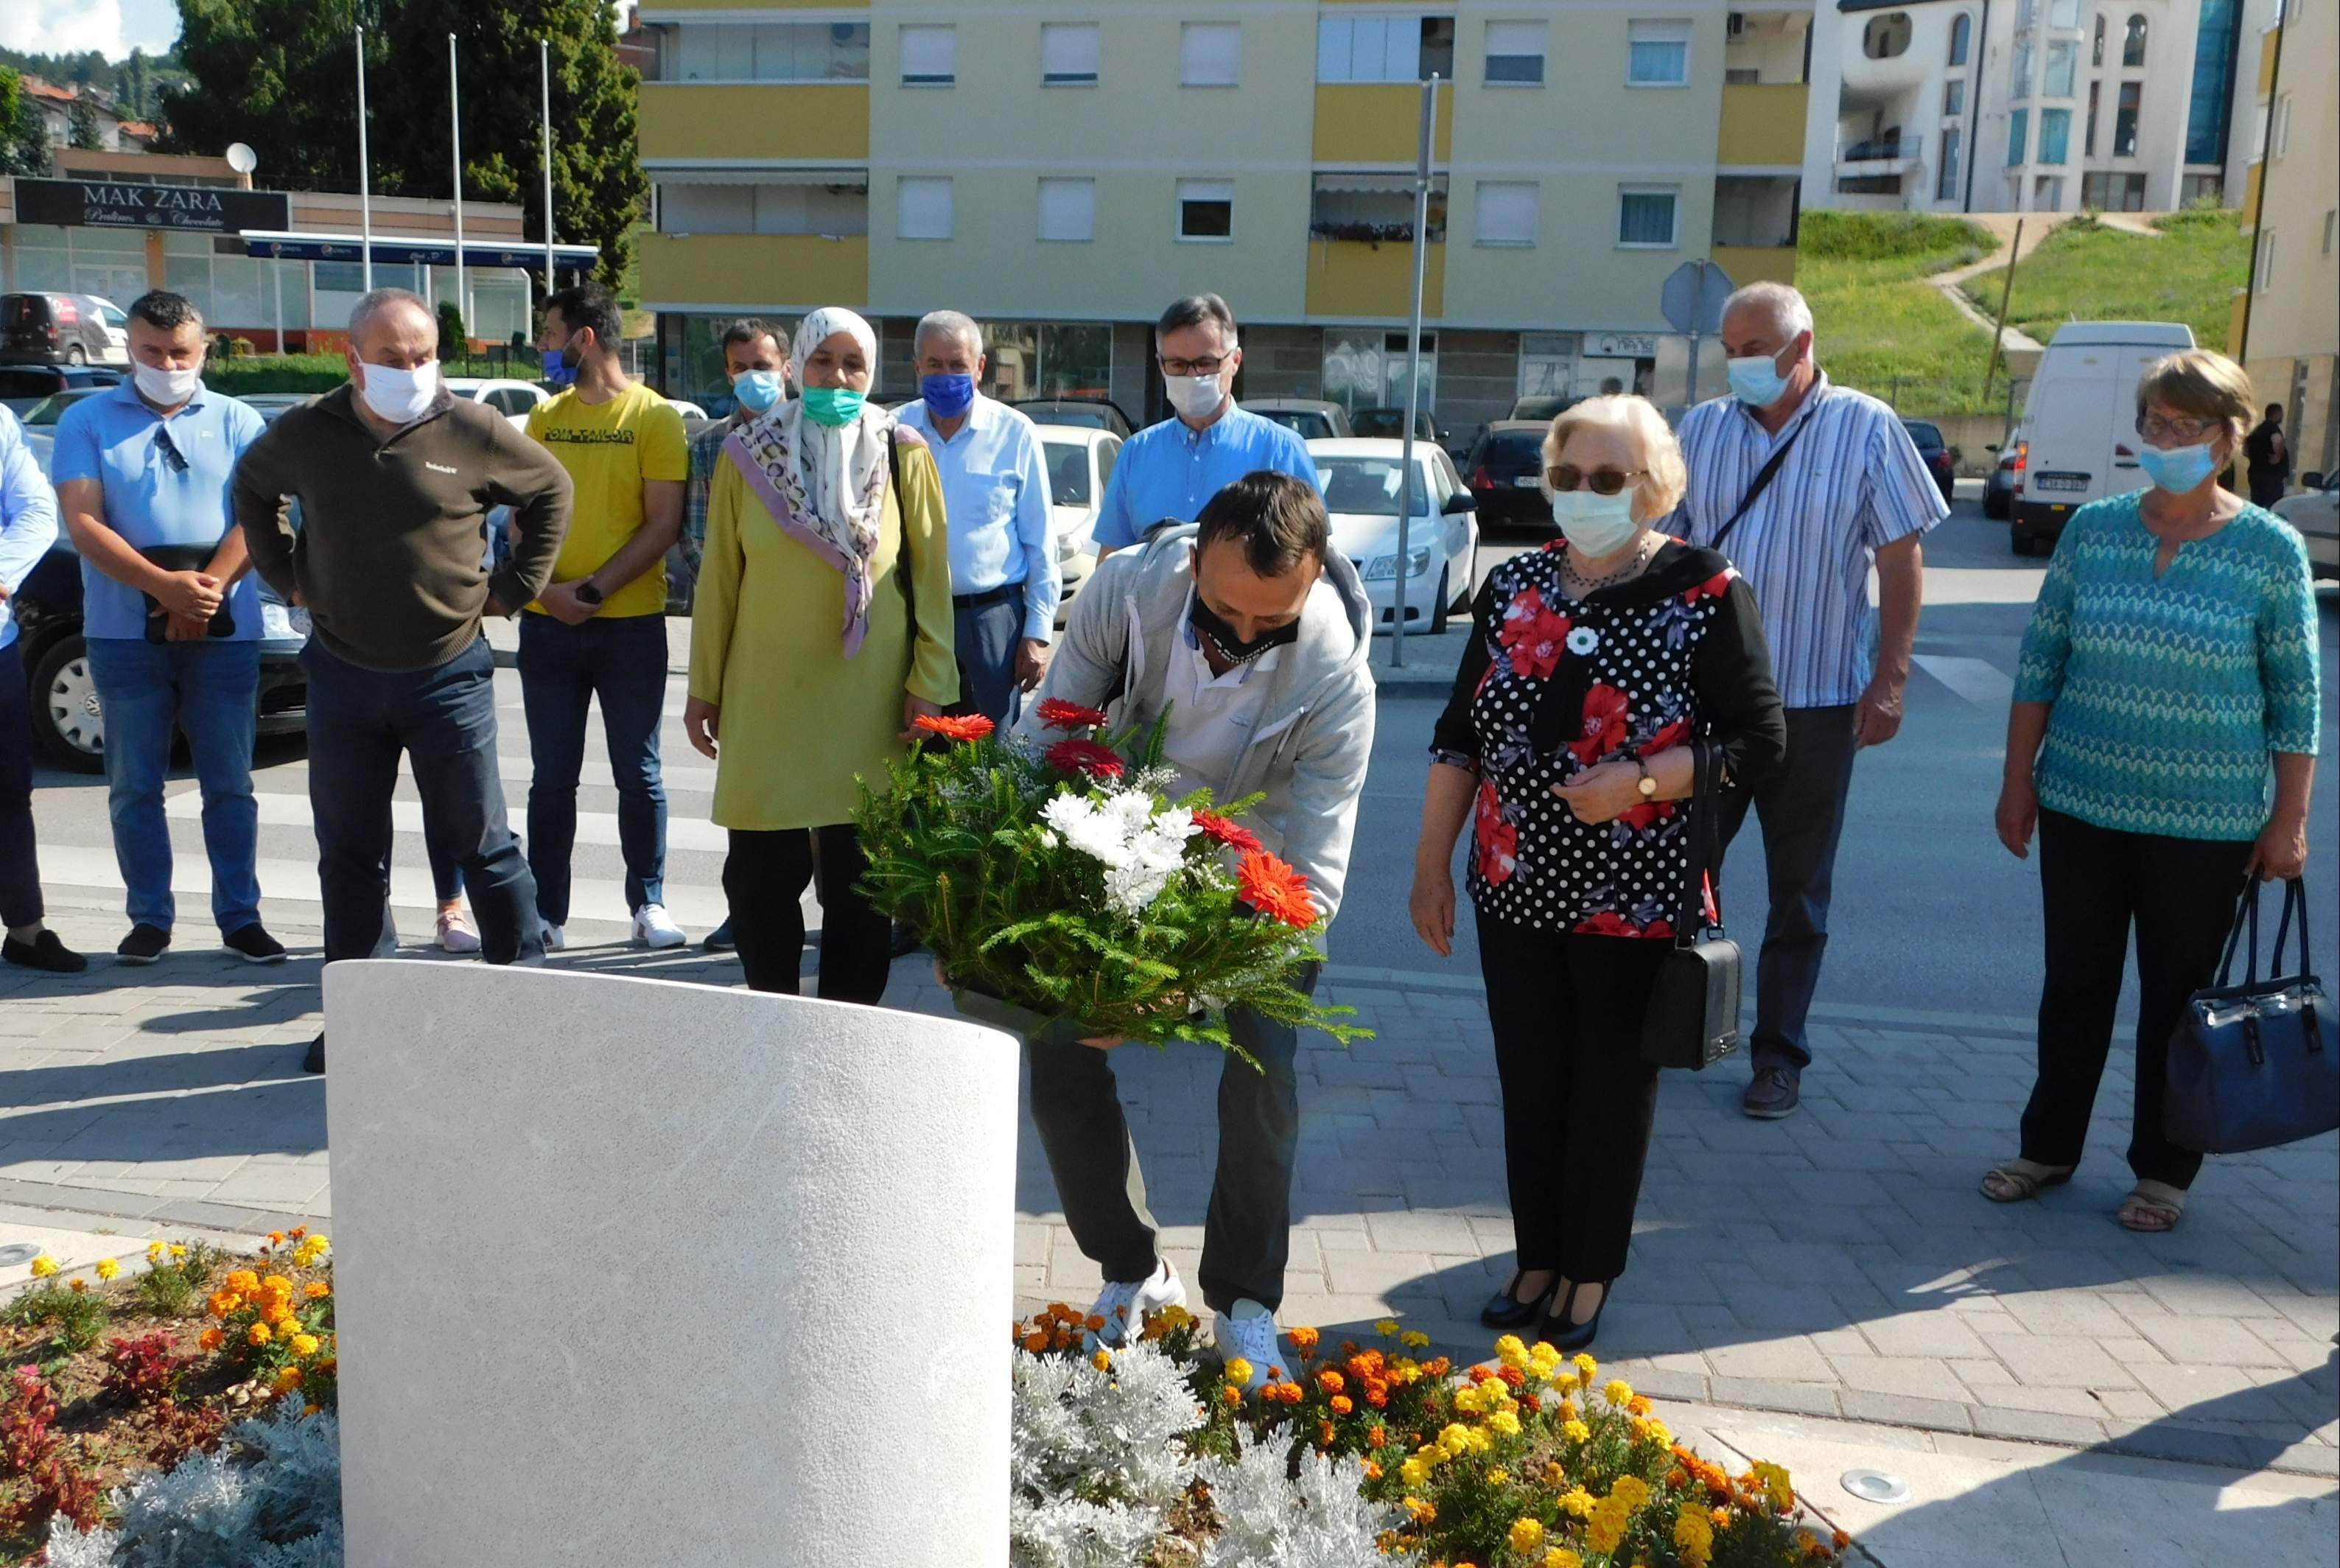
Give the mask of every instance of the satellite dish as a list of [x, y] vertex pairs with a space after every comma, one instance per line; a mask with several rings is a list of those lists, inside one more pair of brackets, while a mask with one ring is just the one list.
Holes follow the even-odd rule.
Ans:
[[231, 144], [225, 151], [225, 160], [237, 174], [248, 175], [253, 172], [257, 165], [257, 157], [253, 149], [247, 144], [239, 142]]

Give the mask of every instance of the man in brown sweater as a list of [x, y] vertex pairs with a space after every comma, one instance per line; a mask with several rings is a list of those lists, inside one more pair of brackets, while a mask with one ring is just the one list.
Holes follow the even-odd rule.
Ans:
[[[350, 319], [349, 384], [283, 415], [244, 455], [233, 474], [234, 508], [255, 570], [290, 602], [308, 608], [314, 631], [301, 657], [308, 677], [311, 805], [318, 843], [327, 961], [368, 957], [382, 931], [399, 753], [407, 753], [421, 799], [426, 836], [462, 868], [490, 963], [541, 962], [545, 946], [532, 877], [509, 824], [497, 766], [492, 655], [481, 630], [483, 614], [509, 615], [543, 590], [568, 524], [572, 484], [557, 460], [487, 406], [451, 397], [438, 379], [436, 321], [420, 297], [386, 288], [362, 298]], [[513, 507], [518, 542], [510, 566], [491, 574], [484, 568], [486, 513], [499, 504]], [[304, 1066], [323, 1070], [323, 1037], [319, 1035]], [[298, 501], [303, 521], [293, 529], [287, 503]]]

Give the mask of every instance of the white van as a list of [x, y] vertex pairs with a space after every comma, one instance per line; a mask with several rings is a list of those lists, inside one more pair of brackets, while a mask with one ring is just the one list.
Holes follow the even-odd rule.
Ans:
[[2181, 323], [2067, 323], [2058, 328], [2042, 356], [2029, 389], [2018, 430], [2010, 545], [2017, 554], [2030, 554], [2038, 545], [2051, 549], [2069, 512], [2090, 501], [2136, 490], [2145, 483], [2136, 452], [2142, 440], [2136, 432], [2136, 387], [2145, 370], [2157, 359], [2196, 345], [2191, 329]]

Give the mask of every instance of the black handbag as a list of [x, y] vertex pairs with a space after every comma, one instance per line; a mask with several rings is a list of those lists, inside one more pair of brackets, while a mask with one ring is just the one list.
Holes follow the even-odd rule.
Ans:
[[[216, 551], [216, 545], [162, 545], [144, 549], [140, 552], [146, 560], [167, 571], [203, 571]], [[142, 593], [146, 614], [144, 629], [144, 641], [159, 644], [168, 640], [165, 610], [154, 596]], [[225, 599], [207, 622], [206, 636], [213, 640], [234, 636], [236, 625]]]
[[[2247, 887], [2215, 986], [2194, 993], [2170, 1042], [2165, 1077], [2164, 1132], [2175, 1145], [2206, 1154], [2235, 1154], [2288, 1144], [2340, 1128], [2340, 1021], [2318, 978], [2310, 973], [2305, 882], [2289, 879], [2268, 968], [2282, 968], [2287, 932], [2295, 915], [2298, 924], [2298, 966], [2292, 975], [2258, 979], [2258, 881]], [[2231, 968], [2246, 926], [2251, 948], [2245, 981], [2231, 985]]]
[[1694, 769], [1684, 894], [1673, 947], [1660, 966], [1645, 1015], [1641, 1048], [1641, 1059], [1656, 1067], [1701, 1070], [1739, 1049], [1742, 962], [1740, 949], [1720, 925], [1708, 922], [1705, 876], [1720, 854], [1715, 822], [1716, 789], [1707, 741], [1692, 741]]

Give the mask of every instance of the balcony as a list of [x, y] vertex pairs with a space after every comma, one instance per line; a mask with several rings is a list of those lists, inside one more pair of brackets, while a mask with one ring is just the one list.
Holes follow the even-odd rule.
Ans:
[[[1413, 167], [1418, 157], [1420, 112], [1418, 83], [1323, 84], [1315, 86], [1313, 157], [1317, 163], [1380, 163]], [[1443, 84], [1437, 101], [1433, 142], [1433, 159], [1442, 163], [1450, 157], [1454, 93], [1450, 85]]]
[[1839, 144], [1835, 160], [1835, 172], [1840, 176], [1872, 177], [1910, 174], [1918, 168], [1921, 148], [1917, 141], [1890, 137], [1849, 144]]
[[869, 90], [866, 84], [706, 84], [689, 83], [642, 83], [640, 91], [638, 141], [641, 158], [654, 166], [659, 161], [691, 160], [867, 161], [869, 154]]
[[828, 303], [860, 306], [868, 299], [868, 241], [864, 235], [835, 237], [810, 234], [654, 233], [640, 238], [641, 297], [655, 307], [814, 308]]
[[1793, 244], [1777, 247], [1716, 245], [1710, 251], [1711, 260], [1722, 268], [1736, 287], [1760, 281], [1790, 283], [1794, 282], [1798, 252]]
[[[1388, 243], [1316, 238], [1309, 243], [1305, 308], [1311, 317], [1350, 319], [1401, 319], [1407, 316], [1411, 306], [1413, 248], [1410, 240]], [[1425, 316], [1433, 319], [1443, 313], [1445, 244], [1433, 237], [1425, 258], [1423, 307]]]
[[1809, 87], [1801, 84], [1726, 84], [1723, 88], [1717, 159], [1724, 166], [1799, 167], [1802, 164]]

